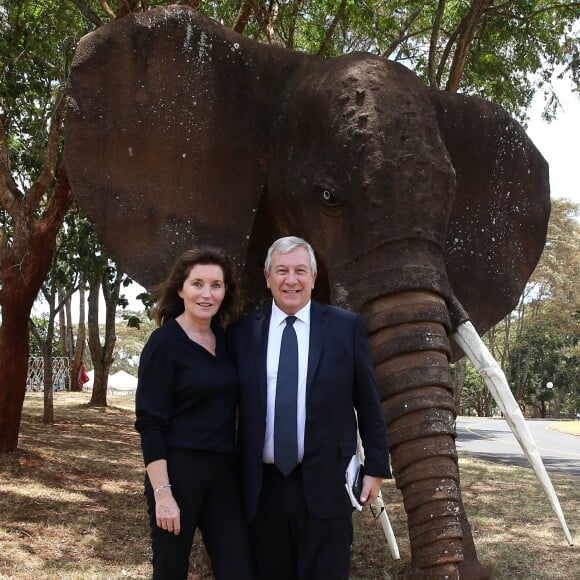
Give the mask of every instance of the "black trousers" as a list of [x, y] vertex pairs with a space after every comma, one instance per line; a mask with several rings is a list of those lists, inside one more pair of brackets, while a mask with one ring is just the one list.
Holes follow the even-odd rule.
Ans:
[[257, 580], [348, 580], [350, 565], [350, 553], [353, 535], [352, 520], [352, 508], [345, 491], [344, 516], [326, 519], [315, 518], [310, 515], [306, 505], [302, 479], [302, 470], [300, 465], [286, 478], [272, 465], [264, 465], [264, 480], [256, 517], [250, 526], [250, 541], [255, 572]]
[[248, 532], [241, 500], [237, 465], [217, 454], [187, 450], [169, 449], [167, 458], [169, 478], [173, 495], [180, 509], [181, 531], [177, 536], [158, 527], [156, 523], [154, 493], [146, 476], [145, 487], [150, 522], [153, 554], [153, 579], [158, 580], [187, 580], [189, 562], [195, 531], [199, 527], [212, 564], [214, 577], [218, 580], [249, 580], [253, 578], [248, 541]]

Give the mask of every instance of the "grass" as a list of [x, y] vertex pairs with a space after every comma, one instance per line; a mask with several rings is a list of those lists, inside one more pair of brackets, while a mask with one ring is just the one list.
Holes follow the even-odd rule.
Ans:
[[[108, 409], [97, 409], [86, 406], [89, 395], [81, 393], [55, 393], [55, 426], [42, 425], [42, 393], [26, 396], [18, 452], [0, 455], [0, 578], [82, 580], [91, 579], [150, 578], [149, 534], [142, 491], [143, 469], [137, 434], [133, 430], [132, 398], [110, 396]], [[493, 465], [484, 461], [460, 460], [463, 494], [480, 559], [496, 580], [528, 579], [549, 580], [580, 578], [580, 549], [568, 545], [531, 469]], [[391, 480], [383, 485], [383, 493], [403, 560], [392, 561], [380, 528], [367, 510], [355, 516], [355, 541], [353, 548], [351, 578], [361, 580], [400, 578], [410, 557], [405, 518], [400, 494]], [[580, 506], [580, 477], [553, 475], [553, 481], [573, 536], [578, 534]], [[200, 580], [211, 578], [198, 545], [193, 557], [190, 579]]]
[[580, 421], [559, 421], [550, 423], [550, 428], [553, 430], [564, 433], [580, 436]]

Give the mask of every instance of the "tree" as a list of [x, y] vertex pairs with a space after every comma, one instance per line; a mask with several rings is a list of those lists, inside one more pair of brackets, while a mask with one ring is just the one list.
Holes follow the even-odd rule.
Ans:
[[[39, 296], [44, 300], [44, 306], [49, 308], [42, 327], [36, 325], [33, 319], [30, 320], [30, 329], [42, 353], [44, 364], [44, 406], [43, 423], [54, 423], [52, 372], [53, 355], [59, 351], [54, 348], [55, 333], [59, 341], [60, 355], [75, 360], [73, 348], [75, 342], [72, 330], [66, 327], [66, 317], [70, 322], [70, 299], [83, 283], [83, 266], [87, 261], [87, 257], [79, 254], [85, 246], [84, 237], [92, 232], [87, 220], [81, 217], [77, 207], [74, 203], [65, 216], [66, 221], [57, 234], [57, 247], [54, 253], [51, 268], [42, 285]], [[71, 379], [75, 384], [78, 371], [73, 368]], [[81, 352], [84, 347], [84, 335], [80, 344]], [[56, 327], [56, 316], [59, 316], [60, 324]]]
[[421, 2], [404, 0], [345, 2], [341, 0], [314, 2], [295, 1], [280, 3], [243, 2], [241, 11], [236, 15], [231, 2], [213, 3], [208, 7], [202, 4], [201, 9], [240, 32], [264, 42], [273, 43], [323, 56], [335, 56], [357, 50], [371, 52], [402, 63], [416, 71], [430, 86], [454, 92], [460, 91], [491, 100], [502, 105], [514, 115], [523, 118], [537, 89], [544, 91], [547, 117], [554, 115], [559, 103], [550, 82], [554, 74], [569, 74], [575, 82], [579, 83], [578, 32], [575, 24], [580, 16], [580, 5], [576, 2], [551, 2], [547, 0], [532, 2], [514, 0], [498, 3], [488, 0]]
[[45, 163], [40, 173], [26, 192], [19, 189], [11, 174], [8, 141], [4, 128], [0, 126], [0, 200], [4, 209], [0, 234], [0, 305], [2, 309], [2, 320], [0, 326], [0, 451], [13, 451], [17, 446], [21, 412], [25, 391], [29, 348], [28, 321], [35, 297], [50, 266], [55, 243], [55, 237], [71, 199], [71, 192], [63, 165], [57, 169], [58, 134], [62, 124], [62, 105], [58, 104], [51, 119]]
[[[61, 355], [71, 359], [71, 389], [76, 390], [78, 386], [78, 378], [85, 354], [86, 340], [86, 295], [87, 279], [95, 268], [101, 268], [102, 263], [94, 258], [100, 253], [101, 246], [96, 237], [93, 227], [74, 202], [65, 217], [65, 222], [61, 231], [60, 238], [59, 251], [56, 255], [54, 268], [60, 272], [58, 290], [64, 306], [60, 311], [59, 328], [61, 347]], [[70, 285], [74, 291], [78, 288], [79, 296], [79, 303], [78, 322], [76, 326], [76, 332], [72, 321]]]
[[137, 376], [137, 370], [140, 354], [149, 336], [156, 326], [155, 322], [142, 312], [134, 312], [128, 311], [123, 316], [123, 321], [117, 324], [116, 331], [118, 338], [115, 349], [113, 365], [111, 369], [112, 373], [122, 370], [134, 376]]
[[[100, 271], [95, 270], [89, 280], [89, 295], [88, 300], [89, 310], [88, 317], [89, 339], [89, 347], [94, 368], [94, 377], [93, 390], [90, 405], [107, 407], [107, 380], [113, 361], [113, 356], [116, 339], [115, 319], [117, 306], [122, 300], [120, 292], [122, 283], [130, 283], [130, 280], [107, 259], [106, 255], [101, 256], [107, 263]], [[99, 331], [99, 293], [102, 288], [106, 308], [105, 317], [105, 335], [102, 344]]]
[[554, 323], [536, 319], [526, 330], [521, 340], [513, 349], [516, 371], [521, 365], [521, 359], [525, 360], [526, 375], [524, 380], [523, 401], [528, 408], [536, 409], [534, 413], [544, 418], [547, 414], [548, 406], [551, 401], [557, 400], [558, 406], [552, 409], [553, 414], [558, 415], [563, 405], [570, 413], [575, 412], [575, 403], [580, 393], [578, 378], [580, 374], [580, 356], [572, 353], [580, 347], [580, 334], [573, 336], [564, 335]]
[[475, 414], [479, 417], [491, 416], [493, 400], [487, 388], [483, 379], [475, 369], [469, 360], [466, 364], [465, 372], [464, 385], [462, 394], [460, 412], [465, 415], [471, 415]]
[[13, 451], [17, 445], [21, 412], [25, 392], [29, 347], [28, 321], [33, 303], [52, 262], [56, 237], [72, 198], [62, 158], [62, 133], [66, 76], [78, 39], [87, 29], [86, 22], [71, 3], [49, 0], [41, 3], [29, 0], [5, 0], [0, 8], [0, 273], [1, 281], [0, 294], [2, 321], [0, 327], [0, 451]]
[[[567, 200], [554, 199], [545, 248], [541, 258], [527, 285], [516, 310], [490, 330], [485, 339], [496, 358], [500, 361], [516, 398], [522, 407], [530, 413], [545, 416], [548, 409], [548, 402], [553, 401], [552, 410], [557, 414], [561, 411], [572, 417], [577, 412], [580, 395], [577, 377], [580, 376], [580, 294], [577, 289], [580, 276], [580, 206]], [[546, 387], [548, 381], [554, 384], [553, 390]]]
[[[69, 313], [66, 328], [61, 331], [61, 335], [70, 336], [70, 350], [67, 346], [66, 355], [73, 360], [71, 376], [75, 384], [82, 363], [86, 336], [85, 331], [85, 284], [88, 288], [88, 346], [94, 369], [94, 387], [90, 404], [98, 406], [106, 406], [107, 380], [113, 359], [116, 336], [115, 328], [117, 307], [126, 308], [127, 300], [121, 295], [120, 290], [132, 282], [109, 258], [103, 246], [90, 223], [75, 203], [71, 207], [66, 216], [66, 220], [59, 234], [59, 247], [56, 253], [52, 270], [43, 287], [43, 294], [49, 307], [49, 321], [68, 304], [72, 292], [79, 288], [79, 320], [76, 342]], [[101, 326], [99, 322], [99, 305], [101, 293], [105, 302], [104, 340], [101, 344]], [[53, 311], [53, 302], [57, 294], [63, 295], [62, 303]], [[52, 288], [52, 297], [48, 292]], [[49, 416], [45, 406], [45, 414]], [[51, 397], [46, 397], [48, 403]]]
[[536, 304], [543, 306], [536, 314], [554, 320], [561, 328], [569, 328], [573, 331], [577, 330], [574, 314], [580, 313], [580, 292], [578, 286], [580, 275], [580, 204], [573, 203], [569, 200], [553, 199], [552, 208], [546, 244], [540, 262], [530, 278], [529, 285], [537, 299]]

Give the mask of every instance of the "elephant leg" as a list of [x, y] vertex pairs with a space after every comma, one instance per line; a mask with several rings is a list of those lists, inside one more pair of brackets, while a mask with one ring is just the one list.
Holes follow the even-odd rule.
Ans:
[[366, 304], [362, 310], [367, 323], [382, 405], [388, 425], [388, 434], [392, 465], [397, 487], [401, 490], [407, 515], [411, 552], [411, 565], [407, 573], [408, 578], [489, 578], [489, 574], [478, 562], [469, 525], [462, 506], [455, 439], [455, 409], [449, 369], [450, 344], [447, 336], [450, 329], [448, 309], [444, 300], [438, 294], [422, 291], [406, 291], [381, 297]]

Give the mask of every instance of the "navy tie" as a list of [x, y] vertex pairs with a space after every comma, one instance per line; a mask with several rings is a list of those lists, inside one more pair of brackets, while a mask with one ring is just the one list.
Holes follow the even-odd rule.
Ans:
[[287, 316], [286, 325], [283, 331], [280, 352], [276, 386], [274, 429], [274, 461], [276, 466], [283, 475], [287, 476], [296, 466], [298, 462], [297, 433], [297, 405], [298, 383], [298, 345], [296, 333], [293, 325], [296, 320], [296, 316]]

